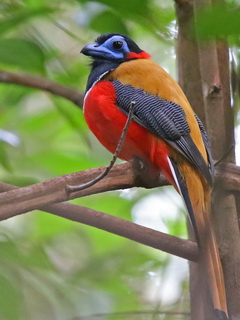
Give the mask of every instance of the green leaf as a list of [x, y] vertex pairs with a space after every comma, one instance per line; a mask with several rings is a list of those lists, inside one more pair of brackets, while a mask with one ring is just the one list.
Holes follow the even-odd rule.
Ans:
[[231, 5], [218, 5], [213, 7], [210, 9], [202, 10], [198, 12], [198, 17], [196, 27], [197, 32], [199, 36], [205, 39], [207, 38], [233, 36], [239, 36], [240, 32], [240, 22], [239, 24], [240, 16], [240, 7], [236, 7]]
[[44, 54], [42, 50], [39, 46], [32, 42], [27, 40], [16, 38], [8, 38], [6, 39], [0, 39], [0, 63], [6, 64], [8, 65], [17, 66], [23, 69], [32, 70], [36, 71], [43, 72], [44, 68]]
[[100, 33], [109, 33], [113, 31], [119, 33], [128, 34], [128, 32], [127, 28], [122, 19], [111, 10], [107, 10], [103, 12], [102, 12], [94, 17], [90, 23], [90, 27]]
[[0, 311], [1, 319], [14, 320], [19, 319], [19, 312], [21, 300], [21, 295], [17, 286], [12, 285], [12, 283], [7, 279], [4, 276], [0, 275]]
[[[104, 5], [106, 5], [120, 13], [121, 13], [125, 14], [121, 16], [125, 17], [130, 15], [133, 16], [142, 15], [142, 16], [146, 15], [149, 11], [149, 1], [147, 0], [141, 0], [140, 4], [138, 0], [124, 1], [124, 5], [122, 1], [116, 0], [99, 0], [98, 3], [100, 3]], [[80, 0], [80, 2], [90, 2], [87, 0]]]
[[75, 228], [76, 224], [69, 220], [66, 220], [60, 217], [59, 217], [41, 212], [37, 212], [35, 216], [35, 221], [34, 225], [32, 229], [32, 238], [41, 241], [42, 239], [46, 239], [51, 238], [59, 234], [64, 233], [70, 231]]
[[11, 172], [11, 168], [10, 163], [6, 149], [6, 143], [2, 141], [1, 140], [0, 138], [0, 163], [7, 171]]
[[[104, 15], [99, 14], [100, 19], [102, 21], [98, 28], [94, 29], [100, 33], [105, 32], [116, 32], [115, 27], [119, 28], [121, 25], [115, 25], [115, 18], [113, 14], [114, 12], [118, 21], [120, 20], [123, 23], [128, 20], [136, 23], [140, 28], [144, 27], [145, 30], [149, 30], [153, 35], [163, 40], [163, 38], [160, 34], [169, 32], [168, 28], [170, 23], [175, 19], [174, 8], [163, 2], [157, 5], [156, 5], [151, 1], [144, 0], [139, 4], [139, 0], [124, 1], [124, 2], [117, 0], [99, 0], [98, 3], [102, 3], [103, 8], [107, 5], [109, 12], [113, 12], [111, 15], [104, 17]], [[128, 30], [125, 26], [126, 31], [116, 31], [122, 33], [129, 34]], [[86, 3], [91, 1], [87, 0], [77, 0], [80, 2]]]
[[6, 17], [2, 18], [0, 21], [0, 35], [1, 35], [20, 25], [21, 24], [26, 23], [29, 21], [28, 20], [41, 15], [45, 16], [50, 13], [54, 10], [47, 7], [41, 7], [36, 9], [31, 9], [27, 8], [21, 9], [14, 12], [10, 12], [12, 13]]

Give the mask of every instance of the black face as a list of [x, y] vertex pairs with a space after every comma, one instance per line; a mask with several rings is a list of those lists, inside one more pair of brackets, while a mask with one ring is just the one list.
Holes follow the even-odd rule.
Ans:
[[130, 52], [136, 53], [137, 54], [143, 52], [137, 45], [136, 43], [127, 36], [119, 34], [111, 33], [103, 34], [96, 39], [96, 41], [85, 46], [80, 52], [86, 55], [90, 56], [94, 59], [98, 59], [119, 60], [124, 60]]

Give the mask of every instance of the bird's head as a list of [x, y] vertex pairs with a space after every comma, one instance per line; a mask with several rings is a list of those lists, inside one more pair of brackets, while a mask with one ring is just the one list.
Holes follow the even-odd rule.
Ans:
[[146, 52], [140, 49], [136, 43], [126, 35], [117, 34], [113, 33], [109, 33], [107, 34], [103, 34], [97, 38], [95, 42], [90, 43], [85, 46], [81, 51], [82, 54], [92, 57], [94, 60], [103, 59], [115, 61], [126, 61], [134, 59], [147, 59], [151, 56]]

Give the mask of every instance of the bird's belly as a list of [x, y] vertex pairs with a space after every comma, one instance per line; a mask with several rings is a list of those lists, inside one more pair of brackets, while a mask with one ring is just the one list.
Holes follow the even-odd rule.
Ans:
[[[105, 148], [114, 153], [116, 149], [124, 127], [128, 118], [124, 113], [120, 111], [116, 105], [116, 96], [114, 88], [111, 82], [106, 81], [104, 82], [100, 82], [93, 87], [87, 95], [84, 102], [84, 117], [90, 129]], [[134, 121], [132, 121], [129, 126], [125, 140], [118, 157], [124, 160], [131, 160], [135, 155], [152, 164], [164, 172], [165, 176], [171, 176], [171, 172], [167, 158], [169, 151], [167, 144], [161, 139], [154, 136], [151, 132]]]

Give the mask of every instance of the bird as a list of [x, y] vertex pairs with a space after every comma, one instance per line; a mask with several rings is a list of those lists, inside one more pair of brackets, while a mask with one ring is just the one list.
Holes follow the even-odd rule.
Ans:
[[131, 105], [134, 101], [134, 108], [131, 122], [128, 128], [125, 139], [118, 156], [123, 160], [128, 161], [135, 157], [140, 158], [150, 166], [163, 174], [170, 184], [172, 184], [182, 197], [195, 233], [196, 238], [203, 254], [204, 265], [206, 266], [214, 310], [218, 319], [228, 320], [228, 314], [223, 273], [215, 235], [211, 218], [211, 193], [214, 180], [214, 169], [209, 140], [205, 129], [200, 119], [194, 112], [190, 104], [182, 90], [175, 80], [160, 66], [152, 60], [150, 54], [140, 48], [131, 38], [126, 35], [115, 33], [106, 33], [99, 36], [95, 41], [88, 44], [82, 48], [81, 53], [91, 58], [91, 69], [87, 83], [83, 107], [84, 117], [89, 128], [104, 147], [114, 154], [116, 149], [130, 110]]

